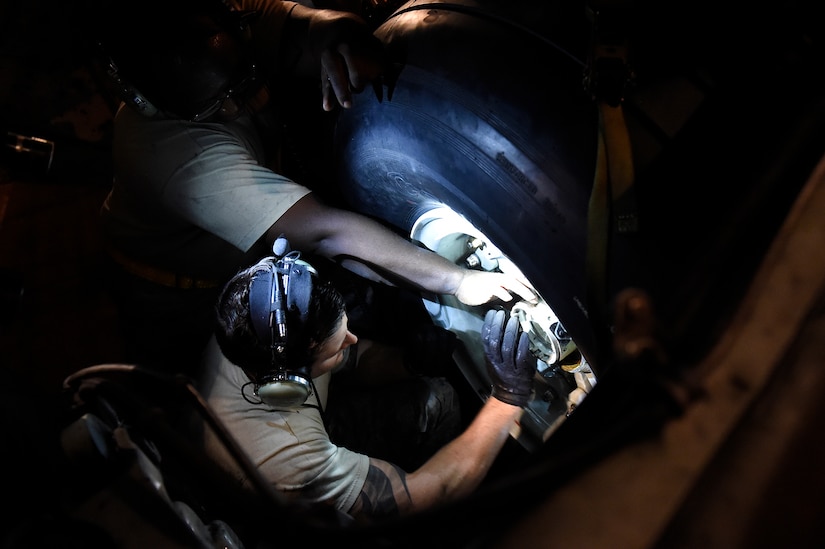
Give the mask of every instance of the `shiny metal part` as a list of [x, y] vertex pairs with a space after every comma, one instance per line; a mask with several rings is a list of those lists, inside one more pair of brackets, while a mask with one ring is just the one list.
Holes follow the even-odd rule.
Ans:
[[[535, 303], [520, 301], [504, 306], [518, 319], [523, 331], [529, 335], [531, 352], [537, 357], [538, 373], [535, 384], [535, 397], [526, 409], [517, 438], [529, 449], [537, 441], [545, 441], [559, 425], [582, 401], [596, 383], [596, 378], [584, 357], [549, 304], [536, 292], [540, 299]], [[447, 206], [439, 206], [425, 212], [414, 222], [410, 235], [412, 240], [454, 262], [469, 268], [488, 271], [499, 270], [526, 280], [522, 272], [490, 239], [463, 217]], [[434, 323], [455, 333], [464, 344], [466, 356], [454, 357], [464, 376], [482, 397], [489, 395], [489, 387], [479, 333], [487, 307], [467, 307], [449, 296], [440, 296], [437, 303], [425, 299], [425, 305]]]

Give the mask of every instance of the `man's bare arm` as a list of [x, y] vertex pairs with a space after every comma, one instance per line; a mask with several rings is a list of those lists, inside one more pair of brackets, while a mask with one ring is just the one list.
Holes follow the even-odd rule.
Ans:
[[507, 404], [495, 398], [489, 398], [468, 428], [454, 440], [442, 448], [413, 473], [407, 473], [397, 466], [382, 460], [370, 458], [370, 467], [367, 480], [350, 512], [357, 519], [371, 519], [398, 516], [432, 507], [467, 495], [480, 484], [509, 436], [510, 429], [521, 413], [520, 407]]
[[480, 305], [496, 298], [510, 302], [513, 292], [528, 300], [535, 300], [535, 294], [519, 280], [505, 274], [465, 269], [438, 255], [413, 244], [374, 220], [354, 212], [325, 206], [310, 193], [297, 202], [275, 222], [268, 232], [267, 241], [272, 242], [283, 233], [295, 249], [319, 255], [339, 262], [361, 275], [374, 280], [406, 283], [435, 293], [454, 295], [466, 305]]

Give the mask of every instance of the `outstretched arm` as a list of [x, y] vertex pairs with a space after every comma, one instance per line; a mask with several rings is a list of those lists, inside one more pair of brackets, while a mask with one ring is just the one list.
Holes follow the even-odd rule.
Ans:
[[310, 193], [291, 207], [270, 229], [267, 236], [269, 243], [283, 233], [295, 249], [329, 258], [370, 279], [393, 283], [405, 283], [434, 293], [454, 295], [466, 305], [479, 305], [497, 298], [507, 302], [512, 299], [511, 291], [528, 300], [535, 300], [535, 294], [515, 277], [504, 274], [465, 269], [438, 255], [413, 244], [377, 222], [357, 213], [325, 206]]
[[408, 474], [393, 464], [371, 458], [367, 480], [350, 512], [353, 516], [386, 517], [417, 511], [467, 495], [477, 487], [486, 475], [507, 439], [511, 428], [530, 399], [533, 379], [536, 371], [536, 359], [530, 353], [528, 335], [521, 331], [518, 320], [502, 311], [491, 310], [487, 314], [481, 331], [489, 374], [493, 383], [492, 393], [468, 428], [459, 436], [436, 453], [415, 472]]
[[468, 428], [462, 434], [440, 450], [415, 472], [409, 474], [394, 464], [370, 457], [370, 467], [367, 480], [350, 512], [354, 517], [365, 516], [373, 518], [398, 516], [425, 509], [469, 494], [480, 484], [509, 436], [509, 431], [521, 412], [521, 408], [507, 404], [495, 398], [489, 398]]

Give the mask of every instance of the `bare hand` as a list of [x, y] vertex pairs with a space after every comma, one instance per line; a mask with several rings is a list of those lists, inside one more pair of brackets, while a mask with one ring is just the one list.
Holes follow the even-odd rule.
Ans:
[[496, 298], [506, 302], [512, 301], [514, 292], [526, 301], [533, 303], [537, 302], [537, 296], [527, 283], [513, 276], [504, 273], [483, 271], [467, 270], [455, 294], [458, 299], [466, 305], [475, 306], [487, 303]]
[[374, 36], [365, 21], [353, 13], [329, 10], [316, 10], [309, 27], [308, 39], [312, 49], [321, 61], [322, 106], [326, 112], [333, 110], [336, 102], [344, 108], [352, 107], [352, 92], [359, 92], [381, 75], [385, 62], [385, 54], [382, 43]]

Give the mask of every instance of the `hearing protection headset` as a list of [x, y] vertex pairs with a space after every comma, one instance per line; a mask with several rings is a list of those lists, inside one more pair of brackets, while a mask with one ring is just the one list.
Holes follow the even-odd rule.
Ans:
[[254, 377], [254, 393], [267, 405], [277, 408], [293, 408], [301, 406], [310, 394], [312, 384], [306, 350], [293, 348], [296, 342], [305, 342], [305, 331], [313, 285], [312, 277], [318, 274], [310, 264], [300, 260], [298, 252], [290, 252], [287, 240], [281, 236], [273, 245], [274, 259], [260, 263], [269, 267], [255, 274], [250, 283], [249, 292], [249, 309], [252, 323], [259, 341], [268, 345], [271, 351], [271, 371]]

